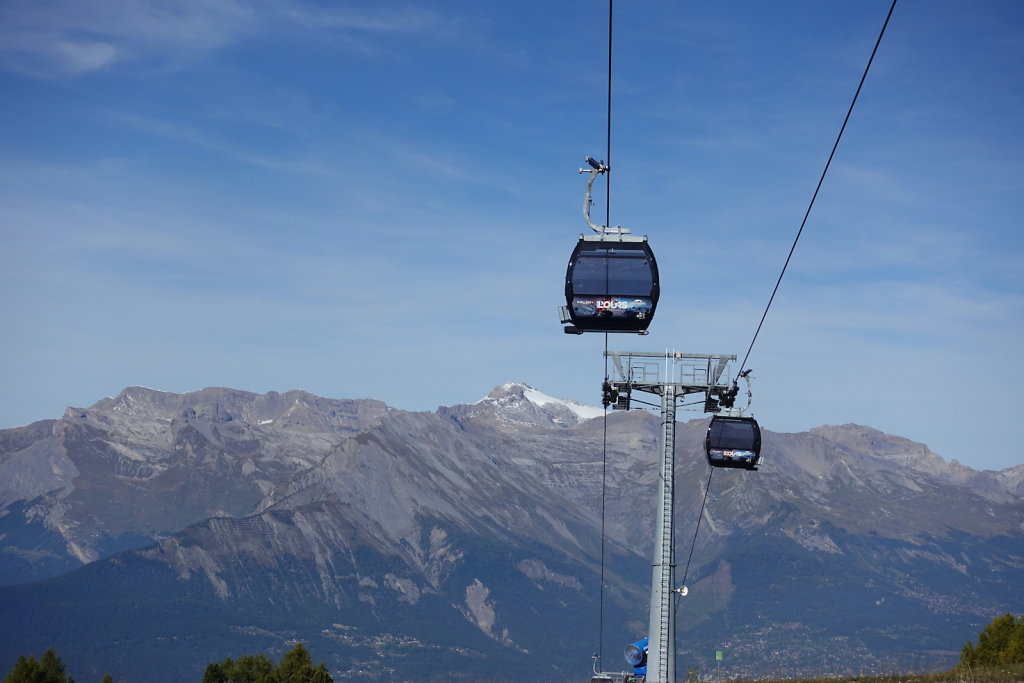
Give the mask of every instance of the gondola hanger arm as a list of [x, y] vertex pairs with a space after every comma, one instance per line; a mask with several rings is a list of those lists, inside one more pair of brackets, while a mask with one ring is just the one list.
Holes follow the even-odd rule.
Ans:
[[[746, 405], [741, 408], [737, 408], [733, 407], [723, 412], [727, 415], [744, 416], [750, 415], [750, 410], [752, 403], [752, 397], [751, 380], [753, 379], [751, 368], [739, 373], [738, 378], [742, 378], [745, 382], [746, 386]], [[734, 389], [737, 389], [737, 383], [734, 379], [733, 384]]]
[[590, 214], [592, 203], [592, 186], [597, 176], [606, 173], [610, 168], [602, 161], [597, 161], [589, 156], [584, 159], [590, 168], [579, 168], [579, 174], [586, 173], [590, 175], [587, 182], [583, 204], [583, 216], [588, 226], [595, 232], [602, 235], [621, 235], [630, 234], [631, 230], [617, 226], [599, 226], [592, 221]]

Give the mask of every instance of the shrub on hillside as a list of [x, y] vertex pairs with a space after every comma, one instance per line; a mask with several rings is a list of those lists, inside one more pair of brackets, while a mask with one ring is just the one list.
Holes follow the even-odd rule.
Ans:
[[276, 668], [266, 655], [243, 656], [236, 660], [228, 658], [220, 663], [211, 663], [207, 666], [202, 683], [334, 683], [323, 661], [314, 667], [311, 656], [302, 643], [297, 643], [291, 650], [284, 654]]
[[995, 619], [981, 632], [977, 646], [969, 641], [963, 647], [958, 667], [984, 667], [1020, 663], [1024, 663], [1024, 615], [1019, 619], [1008, 613]]

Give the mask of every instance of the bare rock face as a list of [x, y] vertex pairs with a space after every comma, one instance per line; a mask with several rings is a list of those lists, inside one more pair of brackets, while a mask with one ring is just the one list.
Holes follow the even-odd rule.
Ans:
[[[377, 401], [324, 399], [301, 391], [260, 395], [216, 387], [182, 395], [137, 388], [52, 420], [0, 432], [0, 572], [8, 585], [63, 573], [50, 582], [0, 589], [0, 602], [45, 615], [50, 608], [71, 621], [67, 633], [82, 634], [75, 619], [110, 625], [103, 642], [168, 642], [164, 666], [141, 656], [122, 673], [146, 680], [182, 680], [202, 673], [173, 667], [218, 659], [293, 638], [320, 644], [336, 675], [369, 680], [451, 675], [565, 679], [588, 669], [601, 576], [607, 587], [602, 609], [615, 648], [645, 634], [660, 418], [644, 411], [612, 412], [552, 398], [527, 385], [509, 382], [474, 404], [440, 408], [436, 413], [396, 411]], [[709, 470], [701, 450], [707, 419], [678, 423], [676, 451], [677, 578], [691, 588], [680, 606], [681, 667], [707, 666], [707, 654], [727, 647], [747, 677], [779, 671], [866, 671], [897, 654], [946, 665], [994, 614], [1024, 611], [1024, 466], [983, 473], [944, 460], [923, 445], [858, 425], [824, 426], [801, 434], [764, 433], [764, 463], [759, 471]], [[16, 622], [0, 627], [0, 667], [27, 637], [45, 637]], [[57, 647], [101, 670], [99, 643], [80, 637]], [[235, 652], [204, 652], [202, 646], [235, 642]], [[143, 616], [129, 626], [118, 615], [126, 606]], [[105, 596], [76, 611], [75, 600], [88, 594]], [[181, 623], [201, 632], [182, 635]]]
[[8, 556], [22, 559], [4, 563], [3, 583], [12, 583], [84, 564], [126, 547], [144, 545], [199, 521], [216, 516], [243, 516], [252, 510], [279, 483], [319, 462], [328, 450], [349, 436], [377, 423], [391, 410], [379, 402], [323, 399], [301, 391], [261, 395], [216, 388], [181, 395], [134, 387], [85, 409], [69, 408], [62, 418], [0, 432], [0, 511], [0, 530], [28, 525], [36, 530], [30, 537], [42, 547], [26, 548], [16, 541], [4, 546]]
[[1010, 492], [1019, 499], [1024, 498], [1024, 465], [1019, 465], [995, 473], [995, 478], [1000, 486]]

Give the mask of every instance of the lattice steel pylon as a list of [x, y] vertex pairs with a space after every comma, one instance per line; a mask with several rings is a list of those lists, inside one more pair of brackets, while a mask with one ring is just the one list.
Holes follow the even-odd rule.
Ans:
[[[731, 354], [712, 354], [629, 352], [607, 351], [617, 377], [608, 380], [607, 391], [613, 395], [630, 397], [635, 390], [661, 396], [661, 422], [659, 470], [654, 538], [652, 585], [648, 636], [649, 640], [646, 683], [675, 683], [675, 613], [673, 598], [682, 590], [675, 587], [674, 537], [675, 481], [675, 434], [677, 402], [688, 395], [702, 393], [709, 398], [729, 391], [730, 384], [721, 381], [728, 364], [737, 358]], [[629, 408], [629, 398], [624, 402], [618, 401], [616, 408]]]

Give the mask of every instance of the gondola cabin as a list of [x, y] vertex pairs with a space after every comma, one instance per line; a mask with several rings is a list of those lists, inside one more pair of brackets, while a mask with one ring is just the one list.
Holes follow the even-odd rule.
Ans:
[[716, 467], [738, 468], [756, 470], [760, 460], [761, 436], [759, 425], [753, 417], [736, 417], [715, 415], [709, 424], [705, 444], [706, 457], [709, 465]]
[[612, 235], [582, 235], [569, 260], [565, 283], [566, 306], [562, 319], [565, 333], [578, 334], [586, 332], [621, 332], [645, 334], [653, 318], [660, 293], [657, 264], [646, 237], [616, 234]]

